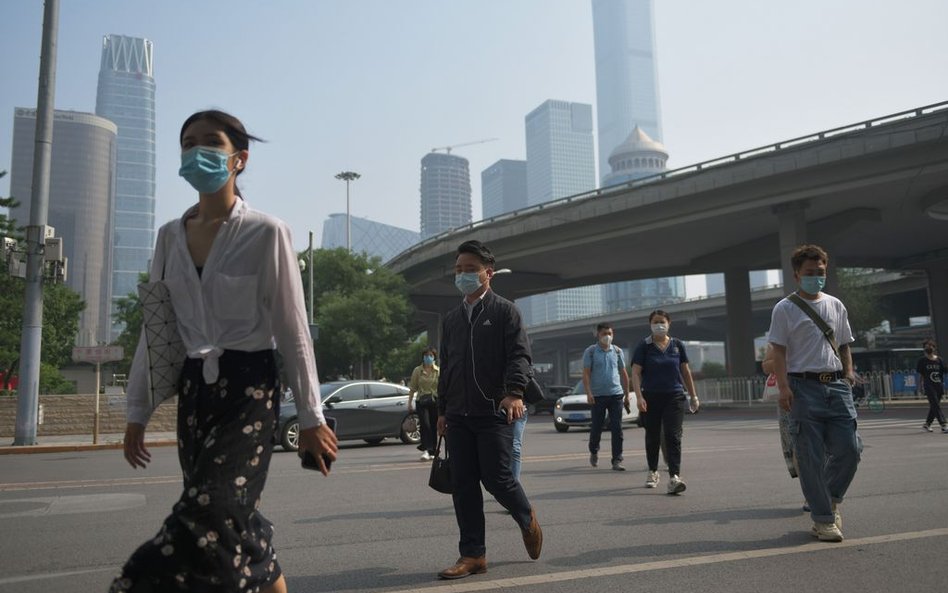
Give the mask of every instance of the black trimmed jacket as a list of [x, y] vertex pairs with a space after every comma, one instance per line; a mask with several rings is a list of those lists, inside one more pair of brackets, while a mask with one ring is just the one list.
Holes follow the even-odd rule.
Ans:
[[499, 402], [506, 396], [511, 395], [522, 398], [531, 373], [531, 354], [528, 336], [523, 326], [520, 313], [514, 303], [489, 290], [474, 308], [469, 322], [463, 303], [448, 313], [442, 321], [440, 356], [440, 373], [438, 389], [438, 415], [491, 415], [497, 412]]

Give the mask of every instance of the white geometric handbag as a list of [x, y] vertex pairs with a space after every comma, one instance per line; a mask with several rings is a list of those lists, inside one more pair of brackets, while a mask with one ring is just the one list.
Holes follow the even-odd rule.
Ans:
[[143, 314], [142, 330], [145, 337], [146, 346], [147, 388], [152, 410], [163, 401], [177, 394], [178, 383], [187, 354], [183, 341], [178, 330], [177, 322], [168, 287], [164, 281], [164, 262], [161, 262], [162, 275], [160, 280], [138, 284], [138, 292]]

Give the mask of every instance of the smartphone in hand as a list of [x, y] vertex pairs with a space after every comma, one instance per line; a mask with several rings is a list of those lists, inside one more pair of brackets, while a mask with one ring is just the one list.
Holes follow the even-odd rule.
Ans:
[[[308, 451], [300, 450], [301, 464], [304, 469], [319, 471], [321, 471], [320, 465], [314, 456]], [[334, 433], [336, 429], [336, 419], [332, 417], [325, 417], [326, 423]], [[330, 469], [332, 461], [325, 453], [321, 455], [327, 471]]]

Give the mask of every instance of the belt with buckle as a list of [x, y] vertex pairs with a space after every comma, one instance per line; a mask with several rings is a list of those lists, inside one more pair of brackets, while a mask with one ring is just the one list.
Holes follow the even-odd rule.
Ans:
[[787, 374], [790, 376], [815, 381], [826, 384], [842, 379], [843, 375], [841, 371], [828, 371], [826, 372], [791, 372]]

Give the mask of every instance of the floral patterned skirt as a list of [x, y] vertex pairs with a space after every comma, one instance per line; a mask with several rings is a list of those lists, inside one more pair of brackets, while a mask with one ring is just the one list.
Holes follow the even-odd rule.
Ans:
[[273, 351], [248, 352], [226, 351], [219, 359], [220, 374], [217, 383], [207, 385], [202, 378], [202, 361], [189, 359], [182, 372], [177, 421], [178, 449], [184, 484], [183, 492], [156, 536], [139, 547], [124, 566], [121, 575], [112, 583], [111, 592], [256, 592], [273, 583], [282, 574], [271, 543], [272, 525], [258, 510], [272, 452], [279, 407], [279, 392]]

